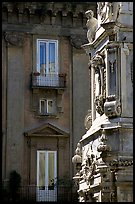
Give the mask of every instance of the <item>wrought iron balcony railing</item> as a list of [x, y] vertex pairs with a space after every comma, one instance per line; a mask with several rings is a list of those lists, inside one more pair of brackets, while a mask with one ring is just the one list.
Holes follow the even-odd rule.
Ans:
[[72, 193], [72, 186], [62, 186], [58, 185], [54, 191], [54, 189], [50, 189], [46, 186], [41, 187], [43, 188], [33, 185], [28, 185], [30, 186], [23, 186], [19, 187], [19, 189], [14, 194], [9, 192], [8, 188], [6, 188], [6, 185], [3, 189], [2, 196], [2, 200], [9, 203], [14, 201], [18, 202], [22, 201], [27, 202], [25, 201], [29, 202], [31, 201], [42, 202], [40, 201], [46, 202], [51, 201], [55, 202], [60, 201], [68, 201], [68, 202], [72, 201], [76, 201], [78, 200], [77, 196], [78, 197], [77, 193]]
[[40, 73], [36, 74], [38, 73], [33, 73], [32, 76], [32, 87], [34, 88], [43, 87], [58, 88], [65, 88], [66, 86], [66, 74], [50, 74], [40, 75]]

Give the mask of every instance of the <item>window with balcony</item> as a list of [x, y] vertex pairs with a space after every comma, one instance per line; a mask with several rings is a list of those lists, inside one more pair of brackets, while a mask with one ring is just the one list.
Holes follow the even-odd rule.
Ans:
[[33, 73], [32, 80], [32, 85], [35, 87], [63, 87], [64, 89], [65, 85], [65, 75], [60, 73], [59, 74], [58, 59], [58, 40], [44, 39], [37, 39], [36, 54], [36, 72]]
[[38, 72], [42, 75], [51, 75], [58, 74], [58, 41], [56, 40], [45, 40], [37, 39], [37, 72]]

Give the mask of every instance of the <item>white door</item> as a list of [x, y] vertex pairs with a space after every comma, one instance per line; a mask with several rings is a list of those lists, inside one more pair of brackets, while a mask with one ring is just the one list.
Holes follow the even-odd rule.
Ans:
[[57, 201], [57, 188], [56, 184], [57, 178], [57, 152], [55, 151], [37, 151], [37, 201]]

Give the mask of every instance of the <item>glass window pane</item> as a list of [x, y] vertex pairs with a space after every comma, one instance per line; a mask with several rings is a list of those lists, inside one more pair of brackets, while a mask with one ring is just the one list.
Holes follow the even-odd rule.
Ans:
[[47, 107], [47, 111], [48, 113], [52, 113], [53, 109], [53, 101], [52, 100], [48, 100]]
[[41, 113], [45, 113], [45, 101], [43, 100], [40, 101], [40, 107], [41, 105], [40, 110], [41, 108]]
[[46, 43], [44, 42], [40, 42], [40, 72], [41, 74], [45, 74], [46, 72]]
[[48, 157], [48, 176], [49, 174], [48, 183], [49, 189], [52, 190], [54, 189], [54, 153], [53, 152], [49, 152]]
[[49, 72], [50, 74], [54, 74], [55, 72], [55, 43], [49, 43]]
[[40, 187], [45, 186], [45, 154], [43, 153], [39, 153], [39, 185]]

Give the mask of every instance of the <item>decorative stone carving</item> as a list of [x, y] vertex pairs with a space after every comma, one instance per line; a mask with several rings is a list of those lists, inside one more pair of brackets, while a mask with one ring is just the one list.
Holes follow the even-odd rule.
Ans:
[[98, 96], [101, 94], [102, 96], [103, 94], [103, 80], [104, 76], [103, 75], [105, 67], [104, 60], [101, 54], [99, 52], [92, 58], [91, 63], [91, 67], [94, 68], [95, 72], [95, 86], [96, 84], [95, 91], [95, 95]]
[[73, 156], [72, 161], [75, 165], [77, 172], [74, 178], [74, 179], [76, 182], [77, 184], [79, 181], [80, 177], [80, 173], [82, 160], [82, 156], [80, 155], [82, 155], [81, 150], [81, 146], [79, 142], [77, 145], [77, 149], [76, 147], [74, 158]]
[[95, 71], [94, 76], [94, 80], [95, 86], [93, 92], [94, 90], [94, 102], [96, 106], [96, 110], [101, 116], [104, 112], [104, 105], [106, 94], [106, 73], [104, 60], [102, 55], [98, 52], [91, 60], [90, 62], [91, 68], [93, 68]]
[[87, 36], [89, 43], [92, 43], [95, 39], [96, 30], [98, 26], [98, 21], [95, 17], [94, 19], [94, 12], [91, 10], [89, 10], [85, 12], [85, 14], [88, 20], [87, 21], [86, 25], [88, 29], [87, 34]]
[[93, 176], [95, 172], [96, 167], [95, 164], [95, 159], [94, 161], [95, 156], [93, 155], [92, 154], [90, 158], [88, 158], [89, 164], [90, 165], [85, 165], [84, 168], [83, 176], [82, 176], [84, 180], [85, 180], [87, 184], [89, 184], [93, 178]]
[[88, 113], [85, 117], [84, 121], [84, 125], [86, 130], [90, 129], [90, 128], [92, 124], [92, 119], [91, 110], [88, 110]]
[[92, 149], [92, 145], [90, 149], [88, 148], [86, 155], [82, 164], [82, 170], [80, 171], [81, 177], [87, 184], [90, 184], [91, 183], [93, 179], [93, 174], [94, 176], [96, 168], [96, 164], [95, 155], [93, 153]]
[[96, 3], [98, 4], [98, 10], [97, 8], [98, 12], [99, 17], [100, 15], [101, 23], [102, 23], [108, 18], [110, 18], [112, 14], [112, 3], [110, 2], [100, 2]]
[[84, 190], [78, 190], [79, 198], [79, 202], [85, 202], [86, 200], [86, 191]]
[[129, 166], [133, 165], [133, 160], [114, 160], [109, 163], [110, 166], [115, 166], [113, 167], [118, 166], [116, 167], [121, 166]]
[[5, 40], [11, 45], [15, 46], [19, 46], [19, 47], [23, 45], [24, 39], [24, 34], [23, 33], [13, 32], [6, 32], [5, 35]]
[[98, 145], [97, 150], [98, 152], [102, 152], [111, 151], [111, 147], [107, 144], [107, 137], [105, 133], [105, 131], [103, 128], [102, 133], [102, 134], [100, 138], [99, 139], [100, 144]]
[[74, 177], [73, 178], [76, 186], [80, 185], [79, 184], [79, 182], [81, 178], [81, 173], [80, 173], [82, 161], [82, 157], [81, 154], [82, 156], [81, 151], [81, 147], [79, 142], [77, 145], [77, 149], [76, 147], [74, 158], [73, 156], [72, 161], [74, 163], [76, 170], [77, 171]]
[[121, 113], [121, 106], [120, 101], [116, 100], [116, 99], [115, 95], [111, 95], [106, 98], [106, 102], [104, 104], [104, 112], [108, 117], [112, 117], [119, 116]]
[[104, 112], [104, 108], [105, 98], [101, 95], [97, 96], [96, 96], [95, 100], [96, 110], [101, 116]]
[[116, 59], [113, 61], [109, 61], [109, 66], [112, 74], [113, 72], [114, 74], [114, 70], [116, 67]]

